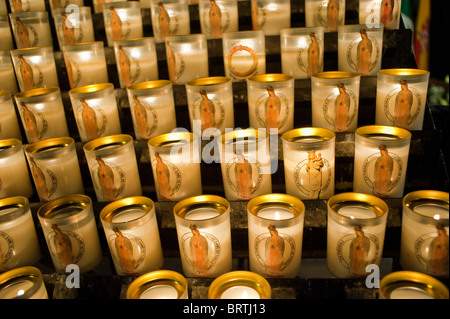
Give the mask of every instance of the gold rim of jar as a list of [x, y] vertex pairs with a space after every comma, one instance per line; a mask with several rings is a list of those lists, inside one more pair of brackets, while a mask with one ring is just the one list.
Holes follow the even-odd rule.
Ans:
[[224, 198], [220, 196], [214, 195], [199, 195], [184, 199], [180, 201], [174, 206], [173, 210], [175, 217], [190, 221], [186, 216], [189, 212], [195, 209], [202, 208], [211, 208], [216, 210], [220, 215], [213, 217], [199, 220], [195, 220], [195, 222], [200, 222], [207, 221], [219, 218], [230, 211], [230, 203]]
[[75, 142], [73, 138], [69, 137], [59, 137], [57, 138], [52, 138], [40, 141], [27, 145], [25, 149], [26, 153], [36, 155], [43, 154], [44, 151], [47, 156], [47, 151], [51, 151], [52, 155], [55, 155], [52, 153], [58, 153], [62, 151], [67, 150], [68, 147], [73, 146]]
[[320, 143], [326, 142], [334, 140], [336, 135], [335, 132], [328, 129], [316, 127], [301, 127], [303, 128], [298, 128], [290, 130], [281, 135], [282, 140], [291, 143], [301, 143], [303, 139], [313, 139], [318, 140], [313, 142], [308, 141], [307, 144]]
[[[179, 143], [184, 145], [185, 144], [194, 142], [194, 134], [190, 132], [172, 132], [170, 133], [162, 134], [154, 137], [148, 140], [147, 145], [153, 148], [164, 148], [168, 146], [171, 147], [178, 144]], [[184, 142], [182, 143], [179, 142]]]
[[296, 80], [293, 76], [285, 74], [279, 73], [266, 73], [268, 74], [263, 74], [253, 75], [247, 78], [247, 81], [261, 83], [265, 83], [284, 82]]
[[[129, 135], [125, 134], [118, 134], [114, 135], [111, 135], [97, 138], [86, 143], [83, 147], [84, 150], [90, 152], [102, 151], [104, 148], [114, 146], [122, 146], [130, 143], [133, 141], [133, 137]], [[116, 150], [112, 150], [113, 153]]]
[[223, 76], [212, 76], [214, 77], [209, 77], [199, 78], [191, 80], [186, 83], [187, 86], [208, 86], [219, 85], [229, 83], [231, 83], [231, 78], [230, 78]]
[[32, 287], [27, 290], [21, 295], [12, 299], [27, 299], [35, 294], [39, 289], [43, 283], [43, 279], [41, 271], [37, 268], [32, 266], [24, 266], [6, 272], [0, 275], [0, 290], [1, 290], [13, 284], [17, 281], [27, 280], [34, 283]]
[[105, 90], [111, 89], [115, 89], [113, 83], [99, 83], [97, 84], [93, 84], [80, 87], [69, 90], [69, 94], [73, 95], [86, 94], [93, 94], [101, 92]]
[[309, 36], [311, 32], [316, 33], [324, 33], [326, 29], [322, 26], [315, 26], [313, 27], [304, 27], [288, 28], [284, 28], [280, 30], [280, 36], [283, 37], [292, 37], [305, 36]]
[[14, 138], [8, 138], [10, 139], [6, 139], [0, 140], [0, 158], [4, 156], [8, 156], [12, 154], [10, 153], [15, 153], [23, 149], [21, 140]]
[[17, 17], [15, 16], [30, 18], [28, 17], [34, 18], [47, 17], [48, 19], [48, 13], [45, 11], [38, 12], [34, 11], [25, 11], [23, 12], [12, 12], [9, 14], [13, 17]]
[[398, 271], [389, 274], [383, 277], [380, 282], [380, 286], [379, 291], [382, 299], [389, 299], [392, 292], [397, 289], [403, 287], [409, 287], [421, 290], [435, 299], [449, 299], [449, 290], [444, 284], [435, 278], [426, 274], [412, 271]]
[[59, 87], [46, 87], [44, 88], [40, 88], [32, 89], [20, 92], [15, 95], [15, 97], [21, 99], [32, 98], [41, 97], [52, 94], [57, 92], [61, 92]]
[[449, 227], [449, 218], [442, 218], [436, 219], [430, 216], [424, 215], [417, 212], [414, 209], [416, 206], [426, 204], [431, 204], [443, 207], [444, 208], [449, 209], [449, 193], [447, 192], [432, 190], [421, 190], [409, 193], [403, 197], [402, 203], [406, 213], [410, 216], [415, 220], [424, 223], [434, 225], [441, 225], [445, 227]]
[[[108, 204], [101, 210], [99, 215], [101, 220], [111, 225], [123, 225], [135, 226], [135, 224], [140, 224], [140, 222], [144, 217], [149, 215], [154, 210], [155, 206], [154, 202], [149, 198], [142, 196], [134, 196], [117, 200]], [[114, 217], [121, 213], [125, 211], [133, 208], [137, 208], [143, 210], [143, 215], [137, 218], [136, 218], [121, 222], [113, 222]]]
[[184, 296], [187, 292], [188, 287], [188, 283], [185, 277], [177, 272], [169, 270], [156, 270], [140, 276], [131, 283], [127, 289], [126, 295], [126, 299], [139, 299], [141, 294], [150, 288], [154, 286], [161, 285], [168, 285], [174, 288], [178, 293], [178, 299]]
[[356, 129], [355, 132], [356, 135], [365, 138], [373, 138], [384, 137], [396, 140], [405, 140], [411, 138], [411, 132], [405, 129], [398, 127], [391, 126], [373, 125], [366, 125], [368, 126], [363, 126]]
[[262, 30], [244, 30], [240, 31], [233, 31], [223, 32], [222, 37], [226, 40], [239, 40], [252, 39], [257, 40], [261, 39], [264, 40], [264, 31]]
[[24, 52], [30, 54], [28, 55], [33, 55], [28, 53], [30, 52], [37, 51], [48, 51], [49, 54], [53, 55], [53, 47], [51, 46], [42, 46], [40, 47], [34, 47], [20, 48], [11, 50], [9, 51], [15, 55], [21, 54], [20, 53], [20, 52]]
[[[0, 224], [9, 221], [13, 220], [19, 217], [28, 212], [30, 207], [28, 198], [23, 196], [15, 196], [11, 197], [0, 199]], [[17, 208], [17, 209], [8, 213], [1, 214], [1, 210], [9, 208]]]
[[0, 90], [0, 99], [1, 101], [5, 101], [8, 97], [11, 97], [11, 92], [8, 90]]
[[378, 74], [384, 75], [401, 76], [419, 76], [428, 75], [430, 72], [426, 70], [417, 69], [411, 68], [394, 68], [390, 69], [382, 69], [378, 71]]
[[238, 140], [248, 138], [254, 138], [254, 140], [250, 140], [247, 142], [252, 143], [257, 143], [261, 141], [259, 140], [266, 140], [268, 137], [268, 133], [264, 130], [266, 132], [265, 134], [261, 136], [260, 131], [261, 130], [255, 129], [242, 129], [238, 130], [234, 130], [230, 132], [224, 133], [218, 141], [223, 144], [230, 144], [234, 143]]
[[98, 49], [104, 49], [104, 45], [102, 41], [90, 41], [86, 42], [81, 42], [68, 45], [63, 45], [63, 51], [86, 51], [83, 49], [92, 47], [97, 45]]
[[[303, 202], [299, 199], [291, 195], [274, 193], [272, 194], [267, 194], [258, 196], [250, 200], [247, 205], [247, 212], [259, 219], [264, 220], [271, 221], [284, 224], [287, 223], [289, 224], [305, 213], [305, 206]], [[293, 213], [293, 217], [286, 219], [274, 220], [258, 216], [258, 214], [262, 209], [275, 206], [287, 209]]]
[[220, 299], [223, 293], [227, 290], [233, 287], [238, 286], [243, 286], [255, 289], [259, 294], [261, 299], [270, 299], [271, 295], [271, 287], [268, 281], [262, 276], [258, 274], [248, 271], [233, 271], [224, 274], [216, 278], [211, 284], [208, 290], [208, 299]]
[[139, 8], [140, 10], [140, 3], [139, 5], [138, 1], [118, 1], [114, 2], [105, 2], [103, 8], [108, 8], [112, 7], [120, 9], [125, 9], [129, 8], [134, 9]]
[[348, 79], [361, 77], [361, 74], [359, 73], [347, 71], [323, 71], [325, 72], [320, 72], [310, 76], [312, 77], [310, 78], [323, 79], [328, 79], [332, 80], [337, 79]]
[[152, 80], [154, 81], [150, 81], [140, 82], [132, 85], [127, 88], [128, 90], [137, 91], [143, 91], [147, 90], [158, 89], [167, 87], [172, 86], [172, 82], [168, 80]]
[[[87, 215], [92, 207], [92, 202], [91, 198], [86, 195], [80, 194], [73, 195], [69, 195], [57, 198], [44, 204], [38, 209], [37, 214], [39, 218], [48, 222], [52, 220], [58, 221], [58, 225], [62, 225], [71, 224], [78, 222], [87, 217]], [[76, 207], [77, 211], [70, 215], [66, 216], [62, 218], [53, 218], [59, 214], [62, 210], [71, 207]]]
[[[381, 222], [383, 218], [386, 218], [389, 211], [389, 208], [386, 202], [380, 198], [373, 195], [362, 193], [348, 192], [335, 195], [328, 200], [327, 204], [329, 215], [338, 223], [351, 226], [367, 226], [376, 225]], [[351, 206], [351, 207], [358, 206], [370, 210], [375, 214], [375, 217], [365, 218], [354, 218], [342, 215], [339, 213], [339, 209]]]
[[[132, 38], [124, 40], [120, 40], [114, 41], [114, 47], [123, 46], [126, 44], [133, 44], [149, 42], [153, 44], [155, 43], [154, 37], [138, 37], [136, 38]], [[126, 47], [127, 47], [126, 45], [124, 46]]]

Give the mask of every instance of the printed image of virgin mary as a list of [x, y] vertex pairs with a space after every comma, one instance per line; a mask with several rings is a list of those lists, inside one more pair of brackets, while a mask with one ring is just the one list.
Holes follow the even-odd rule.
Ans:
[[192, 263], [193, 271], [199, 276], [208, 276], [208, 267], [209, 263], [208, 250], [208, 242], [206, 237], [202, 236], [196, 225], [190, 225], [190, 228], [193, 235], [190, 239], [189, 242], [190, 255]]
[[283, 262], [283, 255], [285, 251], [285, 243], [283, 237], [280, 236], [275, 226], [273, 225], [269, 225], [268, 228], [270, 234], [270, 238], [266, 240], [265, 249], [265, 264], [267, 273], [271, 276], [276, 277], [282, 276]]
[[253, 179], [253, 170], [252, 165], [244, 156], [241, 152], [237, 152], [237, 161], [235, 165], [235, 180], [237, 188], [238, 198], [245, 200], [250, 199], [254, 190]]

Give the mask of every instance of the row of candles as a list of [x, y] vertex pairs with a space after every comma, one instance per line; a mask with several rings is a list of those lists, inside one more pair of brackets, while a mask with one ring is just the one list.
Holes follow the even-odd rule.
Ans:
[[[154, 202], [149, 198], [141, 196], [129, 197], [111, 202], [100, 211], [99, 216], [117, 275], [139, 277], [128, 287], [127, 298], [188, 298], [186, 277], [216, 278], [209, 290], [209, 298], [270, 298], [270, 286], [265, 278], [295, 278], [300, 273], [305, 212], [305, 205], [300, 199], [286, 194], [267, 194], [250, 199], [247, 206], [249, 250], [249, 271], [232, 271], [230, 204], [225, 198], [215, 195], [199, 195], [180, 200], [173, 208], [182, 266], [184, 276], [171, 270], [162, 270], [164, 259], [159, 233]], [[393, 280], [390, 294], [392, 298], [448, 298], [448, 288], [430, 283], [440, 282], [433, 277], [448, 277], [448, 214], [449, 196], [446, 192], [423, 190], [409, 193], [403, 199], [403, 209], [400, 254], [400, 263], [404, 271], [402, 279]], [[380, 265], [382, 255], [389, 208], [385, 201], [373, 195], [358, 193], [342, 193], [329, 198], [327, 206], [327, 267], [337, 278], [366, 277], [368, 265]], [[91, 271], [100, 263], [102, 256], [98, 230], [91, 199], [86, 195], [77, 194], [62, 197], [46, 203], [39, 208], [37, 214], [55, 269], [63, 274], [67, 266], [76, 264], [82, 274]], [[34, 265], [41, 257], [36, 231], [28, 201], [25, 197], [16, 196], [0, 200], [0, 238], [8, 245], [2, 245], [1, 269], [6, 272], [0, 276], [0, 297], [5, 298], [17, 297], [17, 293], [38, 284], [45, 289], [42, 279], [38, 282], [36, 273], [29, 274], [32, 280], [25, 279], [24, 270], [41, 273]], [[417, 285], [429, 287], [418, 293]], [[45, 293], [34, 298], [49, 298]], [[419, 281], [415, 276], [423, 276]]]

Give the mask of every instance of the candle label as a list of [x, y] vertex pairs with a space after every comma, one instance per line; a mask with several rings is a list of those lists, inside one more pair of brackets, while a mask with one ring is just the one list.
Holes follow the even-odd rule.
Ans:
[[84, 255], [86, 247], [83, 239], [80, 235], [75, 232], [69, 231], [68, 230], [62, 231], [57, 224], [52, 224], [52, 231], [48, 232], [46, 236], [47, 241], [50, 252], [54, 259], [60, 266], [60, 268], [65, 269], [67, 265], [71, 264], [75, 264], [79, 262]]
[[331, 165], [327, 159], [323, 158], [320, 152], [316, 153], [316, 150], [310, 150], [308, 154], [307, 158], [297, 164], [294, 170], [294, 180], [297, 187], [303, 195], [304, 194], [307, 198], [314, 199], [320, 199], [322, 194], [326, 192], [332, 181]]
[[0, 230], [0, 272], [8, 271], [11, 268], [6, 265], [8, 261], [9, 260], [10, 260], [12, 256], [16, 255], [14, 249], [15, 248], [14, 241], [11, 236], [6, 233]]
[[123, 273], [130, 276], [139, 274], [136, 270], [142, 263], [146, 256], [146, 247], [142, 239], [133, 235], [129, 234], [125, 234], [120, 231], [117, 227], [114, 227], [113, 232], [108, 238], [108, 242], [112, 252], [114, 252], [112, 256], [114, 260], [121, 268]]
[[118, 46], [119, 56], [119, 70], [121, 78], [123, 83], [126, 87], [136, 82], [141, 73], [141, 69], [139, 59], [134, 58], [130, 58], [130, 56], [126, 53], [126, 49], [121, 46]]
[[129, 21], [122, 21], [122, 20], [116, 10], [113, 6], [110, 6], [108, 12], [106, 12], [106, 20], [109, 21], [109, 25], [112, 38], [113, 41], [117, 41], [121, 40], [126, 39], [128, 38], [131, 32], [130, 23]]
[[366, 234], [360, 226], [355, 226], [353, 234], [347, 234], [339, 239], [336, 245], [336, 250], [339, 262], [348, 270], [350, 276], [368, 276], [365, 270], [367, 265], [376, 263], [380, 252], [380, 244], [378, 238], [374, 235], [370, 234]]
[[406, 80], [401, 80], [398, 87], [390, 91], [384, 98], [383, 106], [385, 117], [395, 126], [406, 128], [416, 120], [420, 113], [423, 106], [422, 98], [419, 91], [414, 87], [408, 84]]
[[269, 225], [268, 228], [269, 232], [258, 235], [255, 239], [253, 244], [253, 248], [255, 252], [255, 255], [259, 263], [265, 267], [266, 276], [277, 277], [283, 277], [283, 270], [289, 266], [295, 256], [296, 250], [295, 240], [288, 234], [278, 232], [278, 231], [274, 225]]
[[[310, 76], [319, 72], [323, 69], [323, 59], [321, 59], [321, 51], [319, 43], [322, 40], [316, 36], [312, 31], [309, 37], [308, 46], [304, 47], [297, 48], [297, 64], [300, 69], [309, 76]], [[303, 39], [307, 39], [305, 36]]]
[[348, 66], [353, 70], [362, 74], [363, 75], [369, 75], [372, 71], [377, 65], [381, 56], [381, 52], [380, 45], [375, 37], [368, 35], [366, 31], [363, 29], [359, 32], [360, 36], [351, 41], [345, 50], [345, 55]]
[[162, 201], [170, 201], [171, 199], [182, 186], [182, 176], [181, 172], [177, 166], [165, 160], [163, 160], [158, 152], [154, 152], [155, 160], [152, 161], [152, 165], [154, 168], [156, 173], [156, 177], [157, 191]]
[[323, 114], [326, 121], [332, 126], [336, 132], [344, 132], [348, 131], [350, 127], [352, 122], [356, 119], [357, 109], [358, 104], [356, 95], [353, 91], [346, 88], [343, 83], [338, 83], [338, 92], [340, 93], [335, 92], [331, 93], [323, 102]]
[[100, 156], [96, 156], [96, 162], [92, 166], [92, 171], [93, 181], [96, 192], [100, 193], [105, 201], [112, 201], [116, 200], [123, 191], [125, 187], [126, 183], [126, 175], [121, 167], [113, 163], [106, 163]]
[[83, 37], [84, 33], [82, 27], [75, 27], [70, 20], [65, 12], [61, 12], [61, 19], [59, 19], [56, 26], [60, 31], [58, 35], [62, 43], [66, 45], [71, 45], [82, 42]]
[[27, 136], [30, 140], [31, 144], [32, 143], [39, 141], [46, 135], [48, 128], [48, 123], [45, 116], [40, 111], [34, 110], [27, 106], [24, 102], [20, 102], [21, 108], [21, 116], [24, 124], [24, 128], [26, 132]]
[[236, 193], [238, 198], [242, 200], [246, 200], [251, 199], [262, 183], [263, 176], [261, 173], [261, 164], [255, 159], [245, 156], [241, 154], [237, 154], [234, 158], [227, 163], [226, 168], [226, 180], [231, 189]]
[[216, 128], [220, 129], [224, 123], [225, 117], [225, 109], [223, 104], [221, 100], [215, 97], [209, 98], [205, 90], [200, 90], [200, 97], [196, 98], [193, 102], [192, 108], [193, 116], [193, 120], [201, 120], [201, 127], [202, 131], [208, 128]]
[[226, 10], [221, 10], [220, 6], [215, 3], [215, 1], [211, 1], [211, 5], [209, 10], [203, 10], [203, 17], [204, 27], [205, 33], [210, 34], [214, 37], [220, 37], [222, 33], [227, 31], [229, 27], [231, 18], [230, 17], [230, 13]]
[[44, 76], [41, 70], [40, 66], [31, 64], [26, 58], [19, 54], [18, 68], [17, 68], [19, 72], [15, 72], [18, 76], [19, 85], [25, 89], [23, 90], [28, 90], [36, 88], [42, 87], [44, 80]]
[[318, 1], [314, 13], [315, 17], [314, 21], [315, 21], [314, 25], [320, 25], [328, 28], [328, 31], [337, 31], [337, 27], [342, 24], [345, 13], [345, 1], [343, 4], [341, 0], [329, 0], [325, 1]]
[[220, 241], [213, 235], [209, 233], [200, 232], [200, 231], [195, 224], [190, 225], [191, 232], [183, 234], [181, 237], [181, 250], [185, 260], [191, 265], [193, 273], [197, 276], [210, 276], [210, 269], [215, 265], [219, 258], [221, 251]]
[[259, 30], [263, 28], [265, 26], [266, 22], [266, 14], [264, 6], [258, 1], [256, 0], [251, 0], [251, 6], [252, 26], [253, 30]]
[[448, 231], [442, 225], [438, 225], [435, 232], [427, 233], [417, 238], [414, 245], [414, 252], [415, 256], [421, 265], [426, 269], [427, 273], [437, 276], [444, 276], [448, 275], [449, 267], [449, 238]]
[[75, 62], [68, 59], [66, 54], [64, 54], [65, 60], [65, 64], [69, 82], [70, 83], [70, 87], [73, 88], [78, 86], [81, 80], [82, 75], [79, 68], [78, 63]]
[[[178, 33], [179, 25], [179, 18], [177, 14], [170, 16], [168, 12], [165, 8], [163, 4], [160, 2], [158, 3], [159, 11], [157, 15], [158, 17], [157, 23], [153, 23], [154, 33], [159, 34], [160, 38], [164, 40], [166, 36]], [[174, 11], [171, 12], [174, 13]]]
[[258, 123], [263, 127], [268, 129], [273, 128], [279, 129], [284, 126], [289, 116], [290, 111], [288, 99], [285, 95], [279, 92], [275, 92], [272, 86], [266, 87], [267, 93], [260, 96], [257, 100], [255, 104], [255, 113]]
[[87, 136], [88, 140], [91, 140], [100, 137], [105, 131], [107, 127], [107, 118], [102, 108], [97, 105], [94, 107], [89, 105], [86, 99], [81, 99], [80, 102], [81, 105], [77, 108], [76, 116], [78, 120], [80, 130], [83, 135]]
[[181, 77], [185, 70], [186, 65], [182, 54], [179, 53], [178, 50], [173, 48], [167, 40], [166, 45], [166, 49], [167, 63], [169, 75], [170, 80], [175, 83], [176, 83], [179, 78]]
[[159, 120], [157, 111], [151, 106], [146, 103], [139, 100], [137, 96], [133, 95], [134, 107], [134, 114], [135, 124], [138, 131], [141, 137], [145, 139], [150, 138], [153, 133], [158, 128]]
[[36, 163], [34, 159], [30, 157], [29, 160], [31, 173], [32, 173], [35, 185], [39, 196], [42, 201], [49, 201], [54, 193], [56, 192], [58, 184], [56, 176], [51, 170], [47, 168], [42, 165]]
[[403, 173], [403, 163], [401, 158], [396, 154], [388, 150], [385, 145], [379, 145], [379, 153], [372, 154], [364, 160], [362, 170], [365, 182], [373, 191], [376, 196], [383, 197], [389, 197], [389, 193], [394, 189], [399, 182]]
[[[233, 48], [229, 52], [227, 56], [228, 67], [231, 76], [235, 79], [245, 78], [253, 74], [256, 74], [259, 61], [258, 62], [258, 57], [255, 51], [251, 48], [238, 43], [233, 44]], [[239, 70], [233, 66], [233, 57], [236, 52], [243, 52], [241, 51], [249, 53], [243, 56], [240, 56], [240, 60], [245, 59], [243, 62], [247, 62], [248, 68], [245, 70]]]
[[38, 45], [39, 41], [39, 36], [35, 28], [32, 24], [24, 22], [18, 17], [15, 17], [17, 18], [13, 21], [15, 28], [15, 32], [20, 44], [20, 47], [23, 48], [35, 47]]

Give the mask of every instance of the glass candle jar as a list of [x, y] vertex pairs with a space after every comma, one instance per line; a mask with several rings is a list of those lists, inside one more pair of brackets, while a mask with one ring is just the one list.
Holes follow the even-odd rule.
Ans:
[[46, 202], [57, 198], [63, 196], [75, 194], [84, 194], [84, 188], [74, 139], [70, 137], [60, 137], [58, 138], [51, 138], [27, 145], [25, 148], [25, 152], [37, 192], [41, 202]]
[[14, 138], [22, 140], [22, 135], [14, 105], [12, 97], [10, 91], [4, 90], [0, 90], [0, 139]]
[[253, 30], [263, 30], [265, 35], [280, 35], [280, 30], [286, 28], [290, 28], [291, 24], [291, 4], [290, 0], [251, 0], [251, 8], [252, 26]]
[[99, 83], [107, 83], [109, 79], [108, 76], [106, 57], [104, 49], [104, 45], [102, 41], [79, 43], [71, 45], [64, 45], [62, 48], [68, 80], [71, 89]]
[[100, 217], [107, 241], [117, 274], [121, 276], [131, 276], [142, 275], [148, 272], [157, 270], [162, 267], [164, 259], [160, 239], [154, 202], [150, 198], [139, 196], [120, 199], [105, 206], [100, 213]]
[[338, 70], [359, 73], [363, 76], [376, 76], [378, 71], [381, 69], [382, 62], [383, 38], [384, 31], [383, 27], [375, 28], [368, 28], [364, 25], [347, 25], [338, 27]]
[[25, 266], [10, 270], [0, 275], [0, 299], [49, 299], [46, 287], [40, 270], [33, 266]]
[[266, 74], [266, 68], [265, 39], [264, 31], [260, 30], [256, 31], [248, 31], [226, 32], [222, 34], [222, 40], [225, 76], [230, 78], [234, 81], [245, 81], [246, 78], [252, 75], [261, 74]]
[[61, 273], [65, 273], [66, 267], [74, 264], [78, 266], [81, 274], [87, 273], [95, 268], [100, 262], [102, 258], [102, 253], [91, 199], [87, 196], [79, 194], [75, 195], [64, 196], [46, 203], [39, 208], [37, 213], [42, 229], [56, 272]]
[[382, 255], [389, 207], [383, 200], [373, 195], [358, 193], [342, 193], [333, 196], [328, 201], [327, 208], [328, 212], [327, 217], [327, 265], [329, 270], [338, 278], [358, 277], [367, 277], [366, 267], [371, 264], [380, 266]]
[[437, 277], [449, 277], [449, 267], [448, 263], [449, 257], [448, 239], [449, 231], [449, 193], [440, 191], [428, 190], [419, 190], [407, 194], [403, 199], [403, 206], [401, 236], [400, 259], [400, 265], [405, 270], [415, 271]]
[[209, 287], [208, 292], [208, 298], [211, 299], [271, 299], [271, 284], [262, 276], [250, 271], [232, 271], [215, 278]]
[[206, 37], [204, 34], [187, 34], [189, 35], [171, 36], [165, 37], [167, 65], [170, 80], [175, 84], [184, 84], [189, 81], [195, 79], [209, 76], [209, 71], [208, 48]]
[[15, 13], [16, 12], [41, 12], [46, 10], [45, 5], [45, 0], [8, 0], [9, 2], [11, 12]]
[[23, 196], [29, 198], [33, 195], [33, 188], [29, 174], [29, 170], [23, 149], [22, 141], [13, 138], [9, 139], [0, 140], [0, 198], [3, 198], [15, 196]]
[[30, 12], [10, 13], [9, 16], [16, 46], [17, 49], [25, 48], [42, 47], [53, 46], [53, 40], [49, 20], [48, 13], [44, 10], [39, 12]]
[[190, 34], [190, 17], [189, 6], [186, 0], [150, 0], [150, 5], [153, 33], [156, 43], [164, 42], [167, 36], [184, 35]]
[[401, 4], [401, 0], [360, 0], [359, 5], [359, 23], [367, 25], [367, 27], [377, 27], [382, 26], [386, 29], [398, 29], [400, 24]]
[[108, 3], [103, 4], [103, 16], [107, 41], [108, 46], [112, 47], [116, 41], [138, 38], [143, 37], [143, 24], [140, 3], [137, 1], [120, 1], [122, 2]]
[[380, 125], [389, 125], [401, 127], [410, 130], [422, 130], [427, 99], [430, 71], [415, 69], [401, 68], [399, 69], [384, 69], [379, 71], [377, 77], [376, 111], [375, 124]]
[[88, 142], [83, 147], [95, 191], [97, 200], [101, 202], [106, 201], [111, 202], [123, 198], [142, 195], [142, 191], [133, 138], [125, 134], [117, 134], [98, 138]]
[[19, 91], [14, 68], [12, 61], [12, 58], [10, 54], [10, 50], [0, 50], [0, 86], [1, 90], [5, 90], [9, 91], [13, 95]]
[[271, 164], [270, 160], [269, 139], [267, 132], [265, 130], [245, 129], [243, 130], [235, 130], [224, 134], [218, 139], [220, 162], [225, 194], [225, 196], [229, 201], [244, 200], [248, 200], [260, 195], [272, 193]]
[[10, 50], [14, 49], [14, 45], [13, 38], [10, 26], [9, 20], [7, 16], [0, 15], [0, 31], [2, 35], [0, 39], [0, 50]]
[[119, 115], [119, 110], [114, 89], [113, 83], [102, 83], [100, 84], [94, 84], [72, 89], [69, 91], [69, 95], [74, 113], [80, 138], [83, 143], [100, 137], [118, 134], [122, 133]]
[[68, 125], [67, 125], [65, 112], [59, 87], [48, 87], [44, 88], [34, 89], [21, 92], [15, 95], [16, 104], [28, 142], [33, 143], [49, 138], [69, 136]]
[[302, 249], [305, 206], [301, 200], [293, 196], [282, 194], [270, 194], [258, 196], [250, 200], [247, 207], [248, 217], [249, 262], [250, 270], [263, 276], [268, 277], [274, 277], [295, 278], [300, 273]]
[[280, 49], [282, 69], [282, 73], [293, 76], [296, 79], [305, 79], [316, 73], [323, 72], [324, 46], [324, 27], [314, 27], [308, 28], [290, 28], [280, 30], [280, 37], [281, 47]]
[[449, 299], [449, 289], [441, 281], [431, 276], [419, 272], [409, 271], [395, 271], [383, 277], [380, 282], [379, 293], [381, 299]]
[[158, 80], [159, 76], [156, 48], [154, 38], [149, 37], [135, 39], [116, 41], [114, 43], [114, 49], [115, 57], [120, 84], [123, 89], [133, 84], [147, 81]]
[[286, 193], [293, 196], [306, 200], [328, 199], [334, 195], [335, 187], [335, 133], [327, 129], [311, 127], [304, 127], [291, 130], [282, 135], [283, 157], [285, 177]]
[[177, 272], [170, 270], [156, 270], [142, 275], [134, 280], [128, 287], [126, 293], [126, 299], [188, 299], [188, 283], [185, 277]]
[[208, 39], [215, 38], [221, 38], [223, 32], [234, 32], [239, 30], [238, 2], [235, 0], [199, 0], [198, 3], [199, 13], [201, 32], [206, 35]]
[[255, 128], [264, 128], [272, 134], [281, 134], [293, 128], [294, 124], [294, 100], [295, 78], [291, 75], [281, 74], [264, 74], [251, 76], [247, 78], [247, 90], [249, 114], [249, 119], [250, 127]]
[[312, 126], [326, 128], [338, 132], [354, 132], [357, 127], [359, 103], [360, 81], [361, 76], [360, 73], [339, 71], [326, 71], [311, 76], [311, 94], [312, 116]]
[[321, 26], [325, 27], [327, 32], [336, 32], [339, 25], [345, 25], [346, 0], [305, 0], [305, 23], [306, 27], [310, 27]]
[[354, 177], [353, 186], [353, 191], [362, 193], [373, 194], [380, 197], [393, 198], [399, 198], [403, 197], [411, 137], [411, 133], [404, 129], [394, 127], [384, 126], [369, 125], [357, 129], [355, 133]]
[[50, 87], [59, 87], [59, 84], [54, 56], [52, 47], [33, 47], [35, 48], [19, 49], [10, 51], [14, 67], [17, 80], [19, 84], [20, 91], [30, 90], [35, 88]]
[[111, 4], [115, 2], [121, 2], [124, 0], [92, 0], [92, 6], [95, 13], [102, 13], [104, 10], [103, 5], [106, 4]]
[[234, 114], [233, 93], [232, 82], [230, 78], [219, 76], [202, 78], [189, 81], [185, 84], [186, 89], [191, 126], [192, 130], [200, 130], [202, 135], [214, 135], [223, 134], [226, 128], [230, 129], [234, 128]]
[[[72, 7], [67, 8], [63, 7], [57, 8], [52, 11], [59, 47], [61, 50], [64, 45], [73, 45], [77, 43], [94, 42], [95, 38], [92, 17], [91, 8], [82, 6], [80, 7], [76, 7], [77, 11], [71, 11]], [[53, 4], [54, 0], [49, 2]]]
[[41, 252], [30, 206], [27, 197], [15, 196], [2, 199], [0, 199], [0, 246], [2, 254], [2, 258], [0, 261], [0, 273], [6, 271], [16, 268], [35, 264], [41, 259]]
[[179, 201], [186, 198], [202, 194], [202, 186], [200, 166], [200, 160], [199, 143], [197, 138], [193, 133], [185, 132], [174, 132], [156, 136], [148, 140], [149, 153], [158, 201]]
[[176, 122], [175, 105], [172, 82], [168, 80], [155, 80], [151, 81], [137, 83], [128, 87], [127, 92], [133, 123], [135, 135], [137, 140], [145, 140], [163, 134], [169, 133], [176, 128]]
[[211, 195], [201, 195], [185, 199], [177, 203], [174, 207], [174, 213], [182, 266], [185, 276], [190, 277], [216, 277], [232, 270], [232, 264], [231, 231], [230, 224], [230, 206], [227, 200], [219, 196]]
[[52, 13], [52, 14], [56, 11], [60, 9], [65, 9], [69, 12], [76, 9], [77, 6], [79, 8], [84, 6], [84, 0], [51, 0], [53, 1], [49, 1], [49, 6]]

